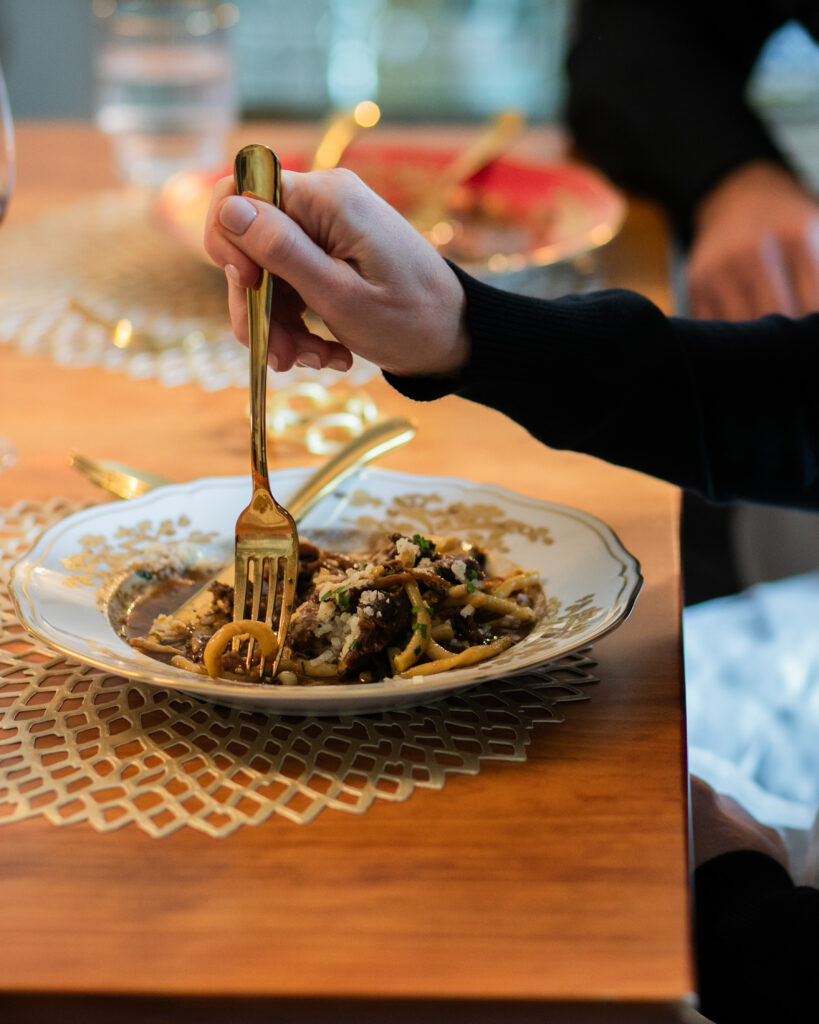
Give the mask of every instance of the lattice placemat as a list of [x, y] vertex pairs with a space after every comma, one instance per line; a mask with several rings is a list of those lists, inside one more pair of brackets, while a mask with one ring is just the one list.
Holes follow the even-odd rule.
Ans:
[[[155, 378], [168, 387], [194, 381], [208, 391], [234, 386], [247, 387], [247, 352], [231, 335], [224, 275], [167, 234], [156, 221], [150, 196], [142, 191], [116, 190], [49, 211], [32, 223], [5, 229], [0, 239], [0, 343], [13, 343], [24, 351], [42, 353], [67, 366], [101, 365], [140, 378]], [[336, 371], [295, 368], [270, 383], [280, 390], [306, 380], [329, 388], [340, 379]], [[377, 372], [371, 364], [359, 359], [344, 380], [346, 386], [359, 387]]]
[[484, 760], [523, 761], [535, 726], [563, 721], [560, 704], [588, 699], [583, 686], [597, 681], [588, 652], [568, 655], [538, 674], [490, 683], [425, 706], [377, 714], [329, 718], [274, 716], [212, 705], [76, 663], [38, 641], [17, 621], [6, 586], [10, 567], [46, 526], [81, 506], [57, 499], [45, 504], [21, 503], [0, 512], [0, 825], [42, 816], [56, 825], [86, 823], [105, 833], [131, 823], [157, 838], [188, 826], [216, 838], [277, 815], [304, 824], [324, 810], [363, 814], [377, 799], [403, 801], [417, 788], [442, 789], [449, 773], [479, 774]]

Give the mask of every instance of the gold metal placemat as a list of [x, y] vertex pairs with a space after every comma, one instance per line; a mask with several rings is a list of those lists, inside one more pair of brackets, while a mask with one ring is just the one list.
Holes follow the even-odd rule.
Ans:
[[0, 825], [42, 816], [56, 825], [86, 823], [105, 833], [132, 823], [156, 838], [188, 826], [216, 838], [279, 815], [297, 823], [308, 823], [324, 809], [363, 814], [377, 799], [403, 801], [417, 788], [442, 790], [449, 773], [478, 774], [484, 761], [523, 761], [535, 726], [563, 721], [560, 704], [589, 699], [582, 687], [597, 680], [587, 651], [568, 655], [536, 674], [486, 684], [426, 706], [376, 714], [325, 718], [268, 715], [213, 705], [73, 662], [31, 636], [17, 620], [6, 586], [11, 565], [48, 525], [82, 506], [61, 499], [46, 503], [22, 503], [0, 511]]

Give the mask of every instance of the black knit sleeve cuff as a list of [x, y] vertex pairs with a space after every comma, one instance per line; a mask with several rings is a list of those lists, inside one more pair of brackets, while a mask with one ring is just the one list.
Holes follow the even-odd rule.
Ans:
[[[385, 373], [385, 379], [402, 394], [417, 401], [428, 401], [452, 394], [493, 405], [494, 394], [520, 392], [536, 380], [541, 388], [550, 388], [553, 382], [577, 381], [582, 378], [590, 401], [594, 401], [598, 392], [609, 392], [613, 381], [625, 375], [630, 389], [640, 386], [636, 375], [650, 373], [657, 360], [660, 333], [669, 329], [665, 316], [647, 299], [629, 291], [609, 290], [548, 300], [508, 292], [473, 277], [457, 265], [449, 263], [464, 288], [466, 298], [465, 319], [471, 345], [469, 361], [457, 375], [446, 377], [406, 377]], [[565, 388], [562, 398], [551, 393], [556, 410], [562, 401], [571, 401]]]
[[[469, 363], [457, 374], [445, 376], [422, 376], [418, 377], [398, 376], [384, 371], [384, 376], [388, 383], [405, 396], [417, 401], [429, 401], [467, 390], [471, 384], [481, 380], [498, 355], [497, 335], [502, 337], [512, 315], [509, 306], [522, 298], [500, 290], [486, 284], [471, 276], [451, 261], [446, 260], [460, 281], [466, 296], [466, 326], [472, 343]], [[542, 319], [543, 313], [541, 308], [536, 315], [536, 320]], [[509, 309], [505, 318], [502, 309]]]

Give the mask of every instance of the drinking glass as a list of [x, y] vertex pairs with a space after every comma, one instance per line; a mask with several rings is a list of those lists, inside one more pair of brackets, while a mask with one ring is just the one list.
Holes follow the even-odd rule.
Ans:
[[[15, 167], [14, 135], [10, 108], [1, 64], [0, 67], [0, 221], [3, 220], [10, 198], [13, 186]], [[17, 459], [17, 452], [10, 439], [0, 434], [0, 472], [13, 466]]]
[[111, 137], [120, 178], [126, 182], [156, 188], [176, 172], [221, 168], [226, 160], [226, 141], [236, 119], [234, 70], [227, 32], [238, 13], [237, 5], [208, 0], [102, 0], [94, 5], [98, 32], [95, 57], [97, 126]]

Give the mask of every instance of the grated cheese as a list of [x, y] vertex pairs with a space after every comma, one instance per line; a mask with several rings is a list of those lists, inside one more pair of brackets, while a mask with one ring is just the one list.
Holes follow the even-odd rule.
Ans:
[[459, 582], [466, 582], [467, 564], [461, 559], [454, 559], [450, 565], [451, 570]]
[[397, 555], [402, 564], [406, 568], [410, 568], [414, 567], [421, 552], [420, 547], [406, 537], [400, 537], [395, 542]]

